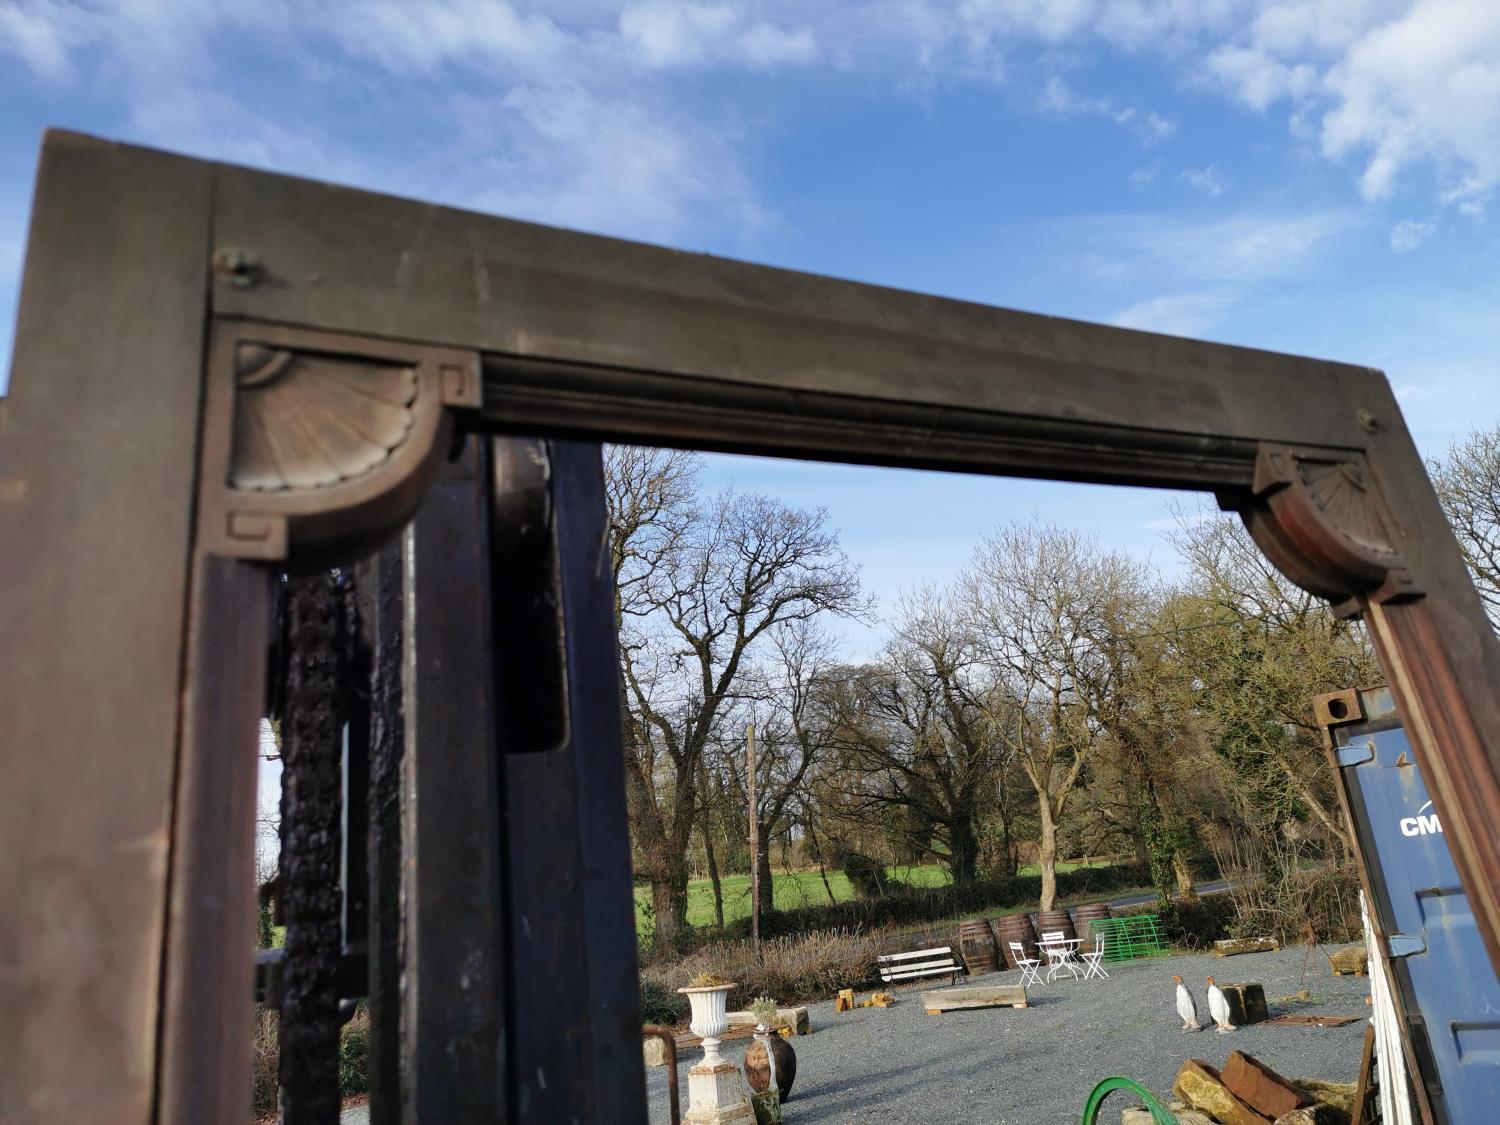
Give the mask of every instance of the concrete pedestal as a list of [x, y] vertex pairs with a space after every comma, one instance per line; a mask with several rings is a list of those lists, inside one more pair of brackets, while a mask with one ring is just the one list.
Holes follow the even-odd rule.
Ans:
[[720, 1060], [714, 1064], [701, 1063], [691, 1068], [688, 1075], [689, 1108], [683, 1119], [683, 1125], [754, 1125], [755, 1117], [749, 1098], [749, 1091], [738, 1066], [726, 1061]]

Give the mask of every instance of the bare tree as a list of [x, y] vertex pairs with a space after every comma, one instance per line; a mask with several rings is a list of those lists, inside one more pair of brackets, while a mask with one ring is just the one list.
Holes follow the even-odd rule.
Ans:
[[[779, 623], [767, 632], [767, 657], [747, 680], [744, 691], [746, 698], [732, 730], [737, 736], [748, 722], [755, 722], [757, 750], [756, 790], [757, 854], [749, 858], [759, 869], [762, 919], [775, 910], [769, 848], [774, 837], [785, 835], [802, 815], [806, 784], [812, 770], [829, 754], [837, 739], [832, 676], [837, 675], [833, 640], [815, 619], [800, 618]], [[740, 809], [746, 805], [744, 744], [735, 736], [723, 740], [725, 771], [738, 790]]]
[[1004, 701], [1004, 713], [995, 715], [995, 728], [1020, 763], [1038, 798], [1038, 861], [1042, 877], [1041, 910], [1055, 908], [1058, 829], [1092, 756], [1107, 736], [1106, 710], [1118, 689], [1125, 650], [1141, 604], [1145, 581], [1140, 566], [1122, 553], [1102, 551], [1095, 540], [1069, 530], [1036, 522], [1006, 526], [982, 542], [961, 581], [984, 656], [1003, 692], [990, 696]]
[[1213, 748], [1230, 768], [1230, 789], [1245, 818], [1275, 828], [1308, 814], [1344, 852], [1352, 847], [1325, 760], [1312, 708], [1314, 694], [1382, 682], [1378, 663], [1360, 623], [1335, 618], [1323, 602], [1285, 579], [1261, 554], [1237, 520], [1184, 511], [1173, 539], [1190, 570], [1186, 588], [1172, 603], [1177, 664], [1194, 684], [1201, 721], [1212, 726]]
[[651, 883], [655, 941], [673, 945], [686, 927], [689, 844], [698, 811], [699, 766], [737, 692], [750, 648], [778, 623], [808, 620], [822, 613], [864, 613], [857, 570], [843, 553], [823, 511], [801, 512], [760, 496], [723, 493], [702, 509], [691, 502], [696, 464], [677, 454], [612, 449], [606, 461], [612, 532], [621, 625], [621, 655], [627, 727], [626, 781], [639, 864]]
[[1430, 466], [1435, 488], [1492, 623], [1500, 627], [1500, 425], [1494, 428], [1477, 430], [1461, 441], [1451, 445], [1444, 459]]
[[857, 814], [898, 807], [909, 815], [889, 822], [898, 833], [905, 827], [912, 849], [942, 856], [957, 884], [971, 882], [977, 874], [979, 821], [994, 800], [996, 775], [1003, 769], [1006, 747], [996, 730], [996, 717], [1006, 711], [979, 663], [973, 634], [952, 598], [931, 590], [906, 599], [897, 633], [878, 664], [859, 669], [849, 684], [839, 733], [858, 786], [851, 795]]

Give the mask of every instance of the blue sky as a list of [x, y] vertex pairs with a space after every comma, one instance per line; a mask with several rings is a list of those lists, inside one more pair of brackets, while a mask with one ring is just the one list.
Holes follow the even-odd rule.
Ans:
[[[39, 134], [50, 125], [535, 220], [1013, 307], [1370, 364], [1388, 371], [1423, 450], [1436, 454], [1457, 435], [1500, 418], [1500, 279], [1496, 267], [1500, 141], [1500, 5], [1491, 0], [1293, 0], [883, 0], [865, 4], [799, 0], [308, 3], [268, 0], [245, 6], [166, 0], [95, 4], [0, 0], [0, 358], [7, 355]], [[805, 504], [825, 503], [885, 604], [903, 587], [952, 574], [982, 530], [1031, 513], [1098, 528], [1103, 540], [1169, 563], [1161, 495], [715, 458], [708, 476]]]

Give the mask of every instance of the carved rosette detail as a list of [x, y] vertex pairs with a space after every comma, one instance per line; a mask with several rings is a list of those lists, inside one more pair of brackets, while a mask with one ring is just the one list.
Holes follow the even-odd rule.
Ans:
[[1252, 500], [1240, 513], [1255, 541], [1284, 574], [1306, 589], [1339, 604], [1344, 613], [1359, 612], [1361, 601], [1381, 601], [1420, 594], [1400, 551], [1393, 525], [1362, 454], [1265, 444], [1257, 455]]
[[409, 366], [291, 350], [241, 342], [235, 353], [236, 384], [233, 445], [228, 477], [230, 488], [255, 492], [326, 488], [377, 471], [412, 434], [418, 385], [416, 372]]

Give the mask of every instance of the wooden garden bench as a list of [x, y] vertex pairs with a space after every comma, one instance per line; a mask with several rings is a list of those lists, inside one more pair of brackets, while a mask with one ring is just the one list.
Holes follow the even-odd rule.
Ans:
[[957, 975], [964, 970], [954, 956], [951, 947], [945, 946], [904, 953], [882, 955], [877, 958], [879, 975], [884, 983], [890, 984], [913, 978], [940, 975], [950, 975], [950, 983], [956, 983]]

